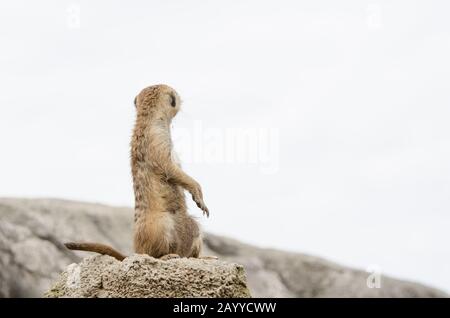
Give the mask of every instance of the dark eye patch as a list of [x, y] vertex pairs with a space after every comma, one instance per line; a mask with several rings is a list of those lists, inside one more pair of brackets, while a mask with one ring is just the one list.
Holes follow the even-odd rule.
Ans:
[[134, 104], [136, 108], [137, 106], [137, 95], [134, 100]]
[[171, 106], [174, 107], [176, 107], [176, 99], [174, 95], [172, 94], [174, 93], [170, 93], [171, 102]]

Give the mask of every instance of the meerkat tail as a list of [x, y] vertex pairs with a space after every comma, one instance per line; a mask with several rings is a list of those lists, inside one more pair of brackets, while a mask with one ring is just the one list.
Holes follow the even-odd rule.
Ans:
[[103, 244], [97, 243], [85, 243], [71, 242], [67, 242], [69, 243], [64, 243], [64, 244], [68, 249], [85, 251], [98, 253], [104, 255], [108, 255], [113, 257], [120, 261], [121, 261], [126, 257], [111, 247]]

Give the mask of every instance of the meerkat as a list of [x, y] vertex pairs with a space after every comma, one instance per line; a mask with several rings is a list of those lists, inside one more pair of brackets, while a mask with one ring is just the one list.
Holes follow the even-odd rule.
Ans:
[[[209, 211], [204, 202], [200, 184], [183, 171], [175, 156], [171, 136], [171, 122], [180, 109], [181, 101], [176, 91], [169, 86], [161, 84], [145, 88], [136, 97], [134, 101], [137, 114], [131, 142], [131, 167], [135, 200], [134, 233], [134, 251], [139, 254], [147, 254], [156, 258], [189, 257], [199, 257], [202, 247], [202, 239], [198, 223], [187, 212], [184, 190], [188, 191], [199, 208], [209, 218]], [[70, 249], [95, 252], [112, 256], [121, 261], [126, 257], [107, 245], [95, 243], [71, 243], [64, 244]]]

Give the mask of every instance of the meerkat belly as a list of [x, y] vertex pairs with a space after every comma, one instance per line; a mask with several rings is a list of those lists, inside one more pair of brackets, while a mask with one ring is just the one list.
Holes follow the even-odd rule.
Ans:
[[[142, 236], [138, 241], [143, 247], [140, 252], [146, 253], [156, 257], [171, 253], [186, 257], [190, 257], [195, 249], [194, 246], [199, 236], [199, 229], [197, 224], [187, 213], [185, 198], [182, 188], [178, 186], [165, 182], [153, 182], [151, 190], [148, 194], [149, 209], [142, 220], [144, 222], [137, 222], [136, 227], [142, 229], [135, 232]], [[139, 252], [137, 246], [135, 251]]]
[[187, 210], [184, 193], [181, 187], [168, 183], [160, 185], [160, 198], [162, 207], [164, 211], [174, 215], [177, 214], [185, 214]]
[[170, 252], [185, 257], [191, 256], [193, 247], [193, 243], [199, 232], [197, 224], [187, 213], [187, 208], [185, 200], [185, 196], [182, 187], [168, 183], [161, 186], [161, 196], [163, 209], [168, 218], [172, 220], [173, 227], [171, 229], [170, 238], [171, 236]]

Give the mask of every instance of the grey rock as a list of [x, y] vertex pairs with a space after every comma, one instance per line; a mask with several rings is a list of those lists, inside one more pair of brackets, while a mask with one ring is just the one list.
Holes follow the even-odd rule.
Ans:
[[188, 258], [161, 260], [145, 255], [135, 254], [126, 258], [121, 262], [109, 256], [94, 256], [86, 258], [79, 264], [74, 263], [68, 266], [45, 296], [50, 298], [71, 297], [127, 298], [164, 297], [205, 297], [224, 298], [251, 297], [245, 279], [244, 269], [241, 265], [215, 260], [208, 260]]
[[221, 259], [232, 260], [241, 264], [246, 268], [248, 281], [253, 297], [390, 297], [449, 297], [445, 292], [416, 283], [392, 278], [384, 275], [380, 276], [380, 288], [369, 288], [367, 283], [369, 276], [367, 272], [342, 266], [317, 257], [298, 253], [292, 253], [271, 249], [258, 248], [227, 238], [210, 235], [205, 238], [206, 245], [213, 250], [227, 250], [227, 254], [221, 255]]
[[[0, 297], [41, 297], [70, 263], [79, 263], [83, 258], [94, 255], [92, 253], [68, 251], [61, 243], [68, 241], [90, 241], [108, 244], [127, 255], [132, 255], [133, 210], [129, 208], [112, 207], [103, 205], [51, 199], [0, 199]], [[394, 279], [383, 275], [381, 279], [381, 288], [367, 288], [368, 274], [363, 271], [342, 266], [317, 257], [296, 253], [290, 253], [277, 250], [259, 248], [230, 239], [206, 233], [204, 255], [216, 255], [222, 260], [244, 265], [251, 294], [255, 297], [448, 297], [447, 293], [417, 283]]]

